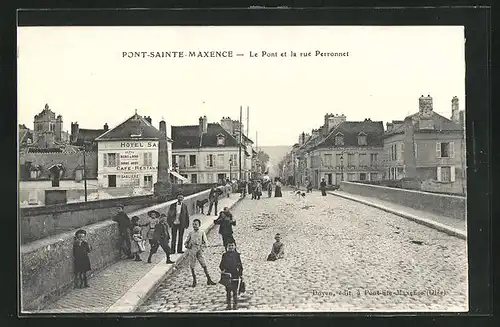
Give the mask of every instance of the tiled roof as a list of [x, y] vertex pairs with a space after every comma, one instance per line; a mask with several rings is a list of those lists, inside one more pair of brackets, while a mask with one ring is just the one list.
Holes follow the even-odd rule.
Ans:
[[[358, 135], [362, 133], [366, 134], [367, 145], [361, 145], [361, 147], [371, 147], [369, 146], [382, 147], [383, 145], [383, 141], [382, 137], [384, 132], [383, 123], [382, 121], [378, 121], [364, 120], [366, 121], [354, 122], [343, 122], [333, 129], [323, 141], [313, 148], [328, 147], [360, 147], [358, 144]], [[335, 145], [335, 136], [340, 132], [343, 136], [344, 145], [341, 146]]]
[[106, 131], [103, 129], [79, 129], [78, 131], [78, 135], [77, 139], [73, 144], [78, 146], [82, 146], [86, 143], [91, 143], [95, 141], [97, 137], [98, 137], [104, 133]]
[[[109, 130], [103, 134], [96, 138], [96, 141], [111, 140], [119, 140], [140, 139], [159, 139], [161, 135], [159, 130], [157, 129], [143, 117], [135, 113], [134, 115], [122, 123], [112, 129]], [[131, 135], [142, 135], [139, 137], [131, 137]]]
[[[200, 138], [199, 129], [199, 125], [181, 126], [171, 126], [173, 143], [171, 148], [176, 149], [194, 148], [205, 147], [238, 147], [238, 141], [218, 123], [208, 123], [207, 132]], [[217, 145], [217, 134], [223, 134], [225, 138], [225, 145]]]
[[[432, 120], [434, 129], [422, 129], [421, 131], [429, 132], [436, 131], [434, 132], [446, 131], [450, 132], [451, 131], [456, 131], [458, 132], [463, 131], [463, 127], [460, 125], [453, 122], [449, 119], [440, 115], [433, 111], [431, 116], [427, 118], [422, 118], [420, 113], [416, 113], [409, 116], [404, 119]], [[385, 131], [384, 138], [391, 135], [400, 134], [404, 133], [405, 129], [405, 125], [400, 125], [390, 131]], [[420, 132], [419, 125], [418, 123], [416, 126], [415, 132]], [[396, 122], [404, 124], [404, 121], [394, 121]]]

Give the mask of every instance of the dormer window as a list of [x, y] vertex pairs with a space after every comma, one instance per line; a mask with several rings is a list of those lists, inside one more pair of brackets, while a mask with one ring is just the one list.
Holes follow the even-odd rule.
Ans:
[[339, 146], [344, 145], [344, 135], [340, 132], [335, 135], [335, 145]]
[[224, 145], [225, 143], [225, 138], [223, 134], [218, 134], [217, 137], [217, 143], [218, 147], [220, 145]]
[[367, 136], [364, 132], [360, 132], [358, 135], [358, 145], [367, 145]]

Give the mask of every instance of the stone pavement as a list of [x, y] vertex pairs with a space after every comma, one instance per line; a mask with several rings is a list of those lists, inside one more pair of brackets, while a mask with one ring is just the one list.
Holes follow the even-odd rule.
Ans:
[[425, 211], [419, 210], [371, 197], [362, 196], [341, 191], [328, 192], [328, 193], [362, 203], [400, 216], [412, 220], [416, 222], [441, 231], [453, 236], [460, 237], [458, 238], [466, 239], [467, 235], [466, 224], [466, 216], [463, 220], [444, 216]]
[[[293, 311], [298, 312], [310, 311], [357, 312], [392, 311], [468, 311], [467, 251], [465, 241], [387, 212], [350, 200], [330, 195], [323, 198], [317, 190], [303, 199], [294, 196], [290, 190], [284, 189], [282, 198], [268, 198], [264, 196], [259, 200], [243, 199], [233, 211], [237, 224], [234, 228], [234, 235], [244, 266], [243, 276], [247, 284], [247, 292], [242, 294], [238, 311], [249, 312]], [[207, 286], [200, 265], [195, 269], [200, 283], [194, 288], [190, 287], [191, 275], [187, 264], [183, 263], [137, 311], [142, 312], [210, 312], [225, 311], [225, 291], [223, 285]], [[210, 247], [205, 251], [208, 268], [213, 277], [220, 277], [219, 264], [224, 250], [220, 236], [214, 228], [208, 235]], [[285, 246], [286, 258], [274, 262], [267, 262], [266, 258], [274, 241], [273, 237], [278, 231], [282, 235]]]
[[[154, 290], [167, 274], [176, 269], [177, 265], [182, 261], [184, 255], [176, 254], [170, 257], [177, 263], [168, 265], [165, 262], [165, 255], [161, 247], [153, 257], [151, 265], [146, 262], [149, 251], [149, 244], [142, 256], [143, 262], [127, 259], [116, 262], [107, 268], [91, 275], [89, 280], [90, 288], [84, 289], [74, 289], [66, 295], [39, 312], [44, 313], [93, 313], [116, 312], [129, 312], [134, 310], [145, 298], [150, 290]], [[209, 229], [216, 217], [212, 212], [212, 216], [197, 214], [190, 217], [191, 223], [196, 217], [202, 221], [201, 229]], [[222, 210], [224, 206], [232, 207], [239, 201], [239, 194], [231, 194], [230, 198], [220, 198], [218, 210]], [[192, 227], [185, 232], [186, 237]], [[209, 206], [205, 205], [205, 214]]]

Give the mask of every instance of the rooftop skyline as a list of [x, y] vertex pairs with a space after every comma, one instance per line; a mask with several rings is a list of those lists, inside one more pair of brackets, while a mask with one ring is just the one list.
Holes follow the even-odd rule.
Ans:
[[[451, 98], [458, 95], [461, 110], [465, 109], [465, 61], [463, 27], [212, 27], [23, 27], [18, 29], [18, 123], [33, 129], [33, 118], [47, 103], [52, 111], [63, 116], [63, 129], [69, 131], [71, 122], [78, 122], [81, 128], [100, 129], [106, 122], [111, 129], [134, 114], [151, 117], [155, 128], [163, 117], [169, 126], [197, 125], [199, 116], [206, 115], [209, 123], [218, 122], [224, 117], [239, 119], [239, 108], [243, 105], [243, 126], [247, 127], [246, 107], [250, 107], [249, 137], [255, 141], [258, 130], [258, 146], [293, 145], [302, 131], [308, 133], [322, 125], [325, 113], [344, 114], [348, 121], [362, 121], [366, 118], [384, 123], [401, 119], [418, 111], [418, 99], [421, 95], [433, 97], [434, 111], [447, 118], [451, 117]], [[245, 57], [221, 58], [122, 58], [123, 51], [172, 51], [176, 50], [229, 50], [244, 53]], [[313, 52], [313, 56], [301, 58], [249, 58], [249, 51], [258, 52], [262, 51]], [[315, 50], [326, 52], [350, 52], [348, 57], [314, 57]]]

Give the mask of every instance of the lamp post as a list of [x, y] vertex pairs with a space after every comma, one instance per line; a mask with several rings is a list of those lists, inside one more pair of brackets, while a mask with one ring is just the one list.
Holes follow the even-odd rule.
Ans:
[[232, 158], [230, 158], [229, 161], [230, 166], [229, 167], [229, 179], [231, 183], [232, 181]]
[[343, 170], [344, 165], [343, 164], [343, 152], [340, 157], [341, 165], [341, 181], [345, 180], [344, 179]]
[[84, 189], [84, 194], [85, 202], [87, 202], [87, 187], [86, 170], [86, 142], [83, 147], [83, 171]]

